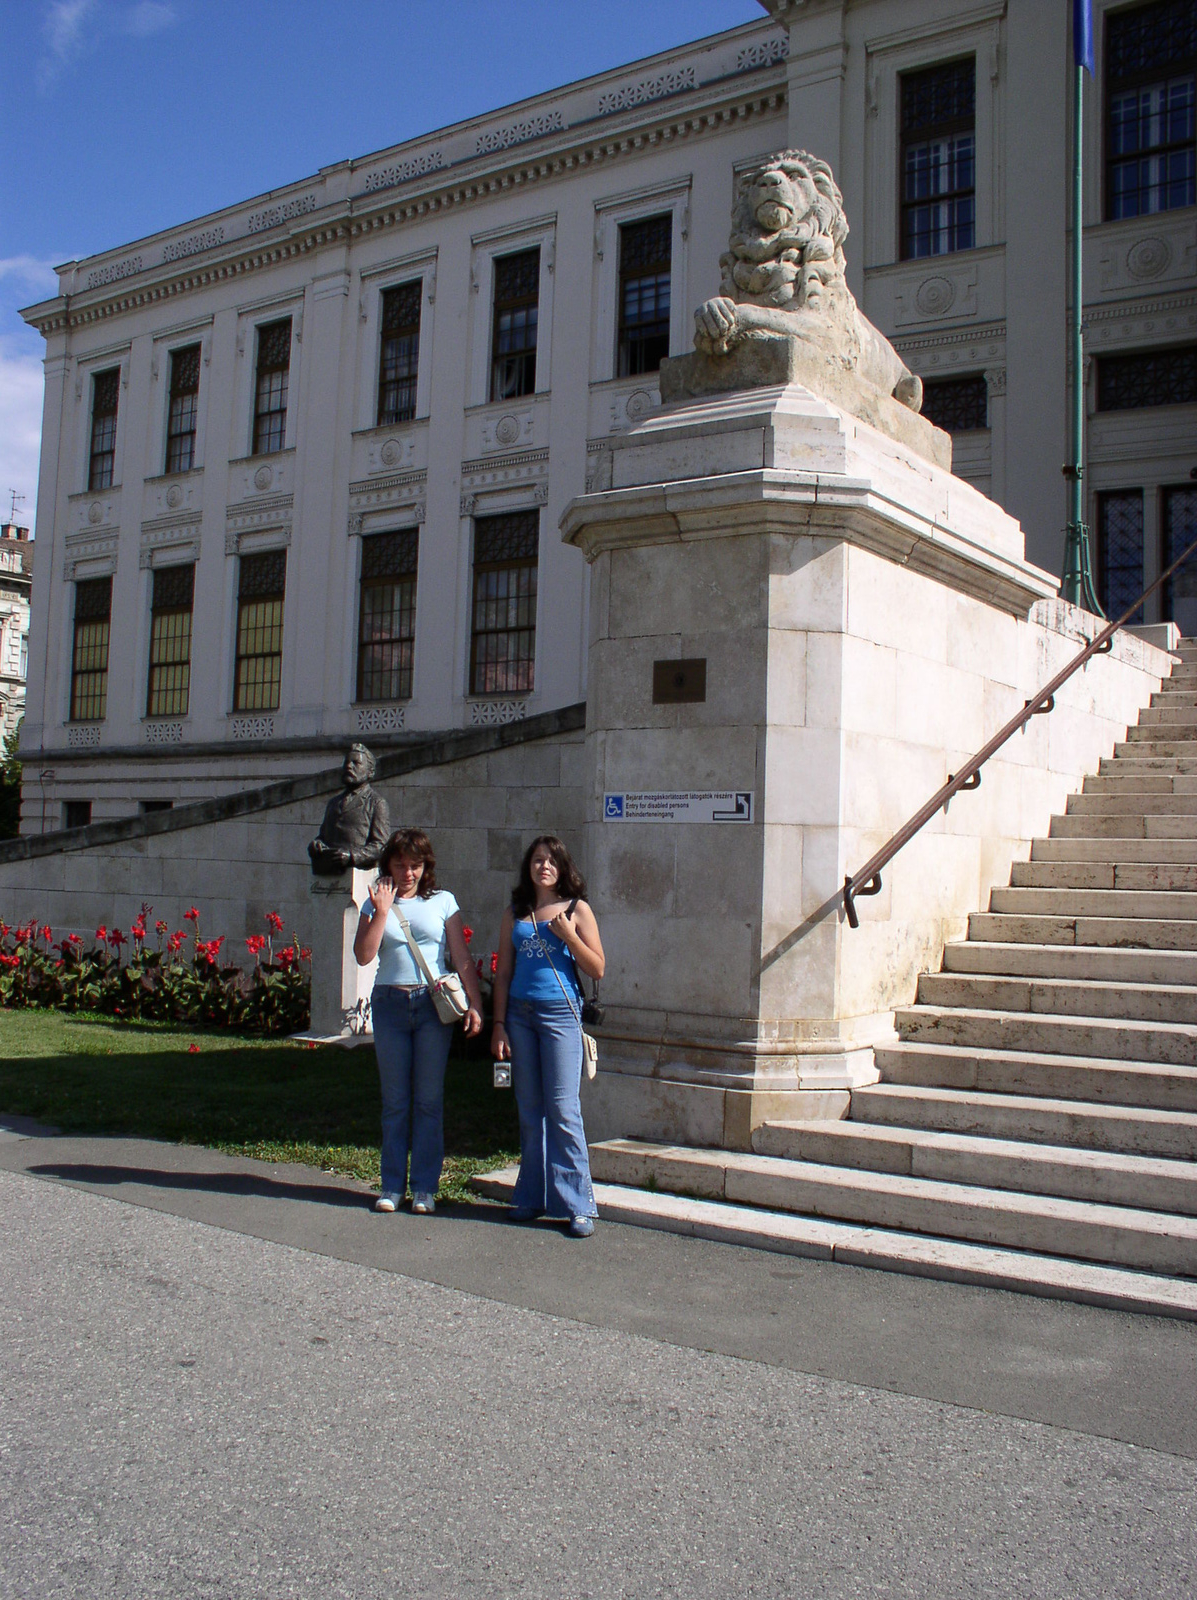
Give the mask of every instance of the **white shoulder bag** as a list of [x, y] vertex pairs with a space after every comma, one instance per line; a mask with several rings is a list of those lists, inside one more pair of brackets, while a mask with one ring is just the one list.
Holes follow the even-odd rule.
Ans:
[[[583, 1048], [583, 1057], [587, 1078], [593, 1080], [597, 1074], [598, 1054], [598, 1047], [596, 1039], [582, 1028], [581, 1016], [554, 963], [547, 943], [542, 939], [541, 944], [549, 964], [552, 969], [564, 996], [579, 1024]], [[540, 926], [533, 910], [530, 914], [538, 939]]]
[[401, 926], [414, 962], [425, 978], [439, 1019], [445, 1023], [453, 1023], [462, 1019], [469, 1011], [469, 1003], [461, 977], [454, 972], [438, 978], [432, 972], [396, 900], [392, 907]]

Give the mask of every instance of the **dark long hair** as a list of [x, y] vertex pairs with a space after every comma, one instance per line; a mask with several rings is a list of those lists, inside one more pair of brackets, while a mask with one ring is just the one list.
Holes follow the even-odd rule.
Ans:
[[396, 856], [405, 856], [423, 863], [424, 870], [416, 893], [418, 898], [428, 898], [437, 891], [436, 862], [430, 839], [422, 830], [413, 828], [394, 831], [387, 840], [378, 858], [379, 876], [389, 876], [390, 861]]
[[530, 916], [536, 905], [536, 890], [531, 877], [531, 861], [535, 852], [543, 845], [549, 852], [558, 871], [557, 888], [560, 896], [566, 900], [586, 898], [586, 885], [562, 840], [555, 835], [542, 835], [534, 839], [525, 852], [521, 865], [519, 879], [512, 892], [512, 909], [518, 917]]

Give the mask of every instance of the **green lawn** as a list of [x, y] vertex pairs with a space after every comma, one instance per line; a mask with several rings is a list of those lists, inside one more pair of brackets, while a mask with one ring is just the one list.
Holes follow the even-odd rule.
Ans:
[[[71, 1132], [120, 1134], [202, 1145], [271, 1162], [297, 1161], [379, 1183], [379, 1092], [372, 1048], [307, 1047], [284, 1041], [250, 1041], [230, 1033], [188, 1033], [166, 1024], [114, 1024], [111, 1020], [36, 1010], [0, 1010], [0, 1111], [29, 1116]], [[467, 1178], [512, 1160], [519, 1144], [513, 1094], [492, 1089], [490, 1062], [454, 1060], [449, 1063], [445, 1104], [446, 1161], [440, 1192], [445, 1199], [468, 1198]]]

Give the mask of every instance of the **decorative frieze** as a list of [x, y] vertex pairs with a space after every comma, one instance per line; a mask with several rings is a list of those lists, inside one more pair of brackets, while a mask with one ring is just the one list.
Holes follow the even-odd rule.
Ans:
[[274, 737], [275, 729], [275, 718], [271, 716], [252, 716], [250, 717], [232, 717], [230, 726], [231, 736], [234, 740], [247, 740], [270, 739]]
[[143, 269], [143, 259], [140, 254], [126, 258], [89, 272], [86, 284], [88, 290], [94, 289], [138, 273]]
[[356, 724], [359, 732], [370, 734], [390, 733], [402, 731], [405, 725], [405, 706], [378, 706], [359, 708], [356, 714]]
[[165, 721], [151, 720], [144, 724], [144, 739], [146, 744], [155, 746], [182, 744], [184, 735], [184, 726], [182, 721]]
[[364, 192], [369, 193], [395, 186], [420, 176], [442, 169], [446, 165], [443, 150], [437, 149], [371, 172], [365, 176]]
[[66, 551], [63, 568], [64, 579], [68, 582], [74, 582], [77, 576], [102, 576], [116, 571], [119, 545], [119, 529], [113, 529], [98, 536], [89, 533], [67, 535], [64, 541]]
[[68, 747], [73, 748], [99, 748], [101, 741], [101, 729], [99, 724], [81, 724], [68, 726]]
[[508, 450], [517, 445], [530, 443], [533, 439], [534, 425], [534, 408], [530, 406], [487, 418], [481, 426], [481, 447], [486, 452]]
[[526, 702], [511, 700], [488, 700], [470, 702], [471, 726], [492, 726], [505, 725], [521, 719], [526, 715]]
[[231, 505], [226, 508], [226, 554], [240, 553], [241, 543], [246, 535], [270, 531], [278, 533], [277, 544], [290, 544], [293, 516], [293, 494], [265, 496], [259, 500]]
[[188, 257], [214, 247], [224, 241], [225, 233], [223, 225], [217, 225], [212, 228], [195, 233], [180, 240], [167, 243], [163, 248], [162, 257], [163, 262], [167, 263]]
[[317, 197], [315, 193], [310, 193], [251, 214], [246, 223], [247, 232], [253, 234], [279, 225], [284, 222], [317, 210]]
[[789, 40], [787, 35], [775, 35], [763, 41], [746, 47], [738, 52], [735, 72], [751, 71], [774, 64], [787, 58], [789, 53]]
[[599, 99], [599, 116], [605, 116], [697, 87], [696, 67], [690, 66], [664, 72], [601, 95]]
[[349, 484], [349, 519], [348, 530], [351, 537], [362, 534], [365, 518], [372, 513], [386, 513], [391, 520], [400, 519], [407, 525], [422, 525], [426, 516], [426, 471], [422, 469]]
[[548, 133], [565, 129], [561, 111], [554, 111], [535, 116], [492, 130], [480, 132], [476, 140], [475, 153], [481, 155], [508, 148], [542, 136]]

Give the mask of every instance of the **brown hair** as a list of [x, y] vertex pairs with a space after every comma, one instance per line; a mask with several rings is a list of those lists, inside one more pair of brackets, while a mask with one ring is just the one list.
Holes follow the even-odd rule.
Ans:
[[525, 852], [521, 865], [519, 879], [512, 893], [512, 906], [515, 913], [522, 916], [530, 915], [536, 904], [536, 890], [531, 877], [531, 863], [533, 855], [542, 846], [547, 849], [557, 869], [557, 889], [561, 897], [568, 900], [586, 898], [586, 886], [563, 841], [555, 835], [541, 835], [532, 841]]
[[394, 831], [387, 840], [378, 858], [378, 868], [380, 876], [389, 876], [390, 863], [395, 856], [404, 856], [422, 863], [424, 870], [417, 891], [417, 898], [428, 898], [437, 891], [436, 862], [430, 839], [425, 832], [416, 828], [408, 828]]

